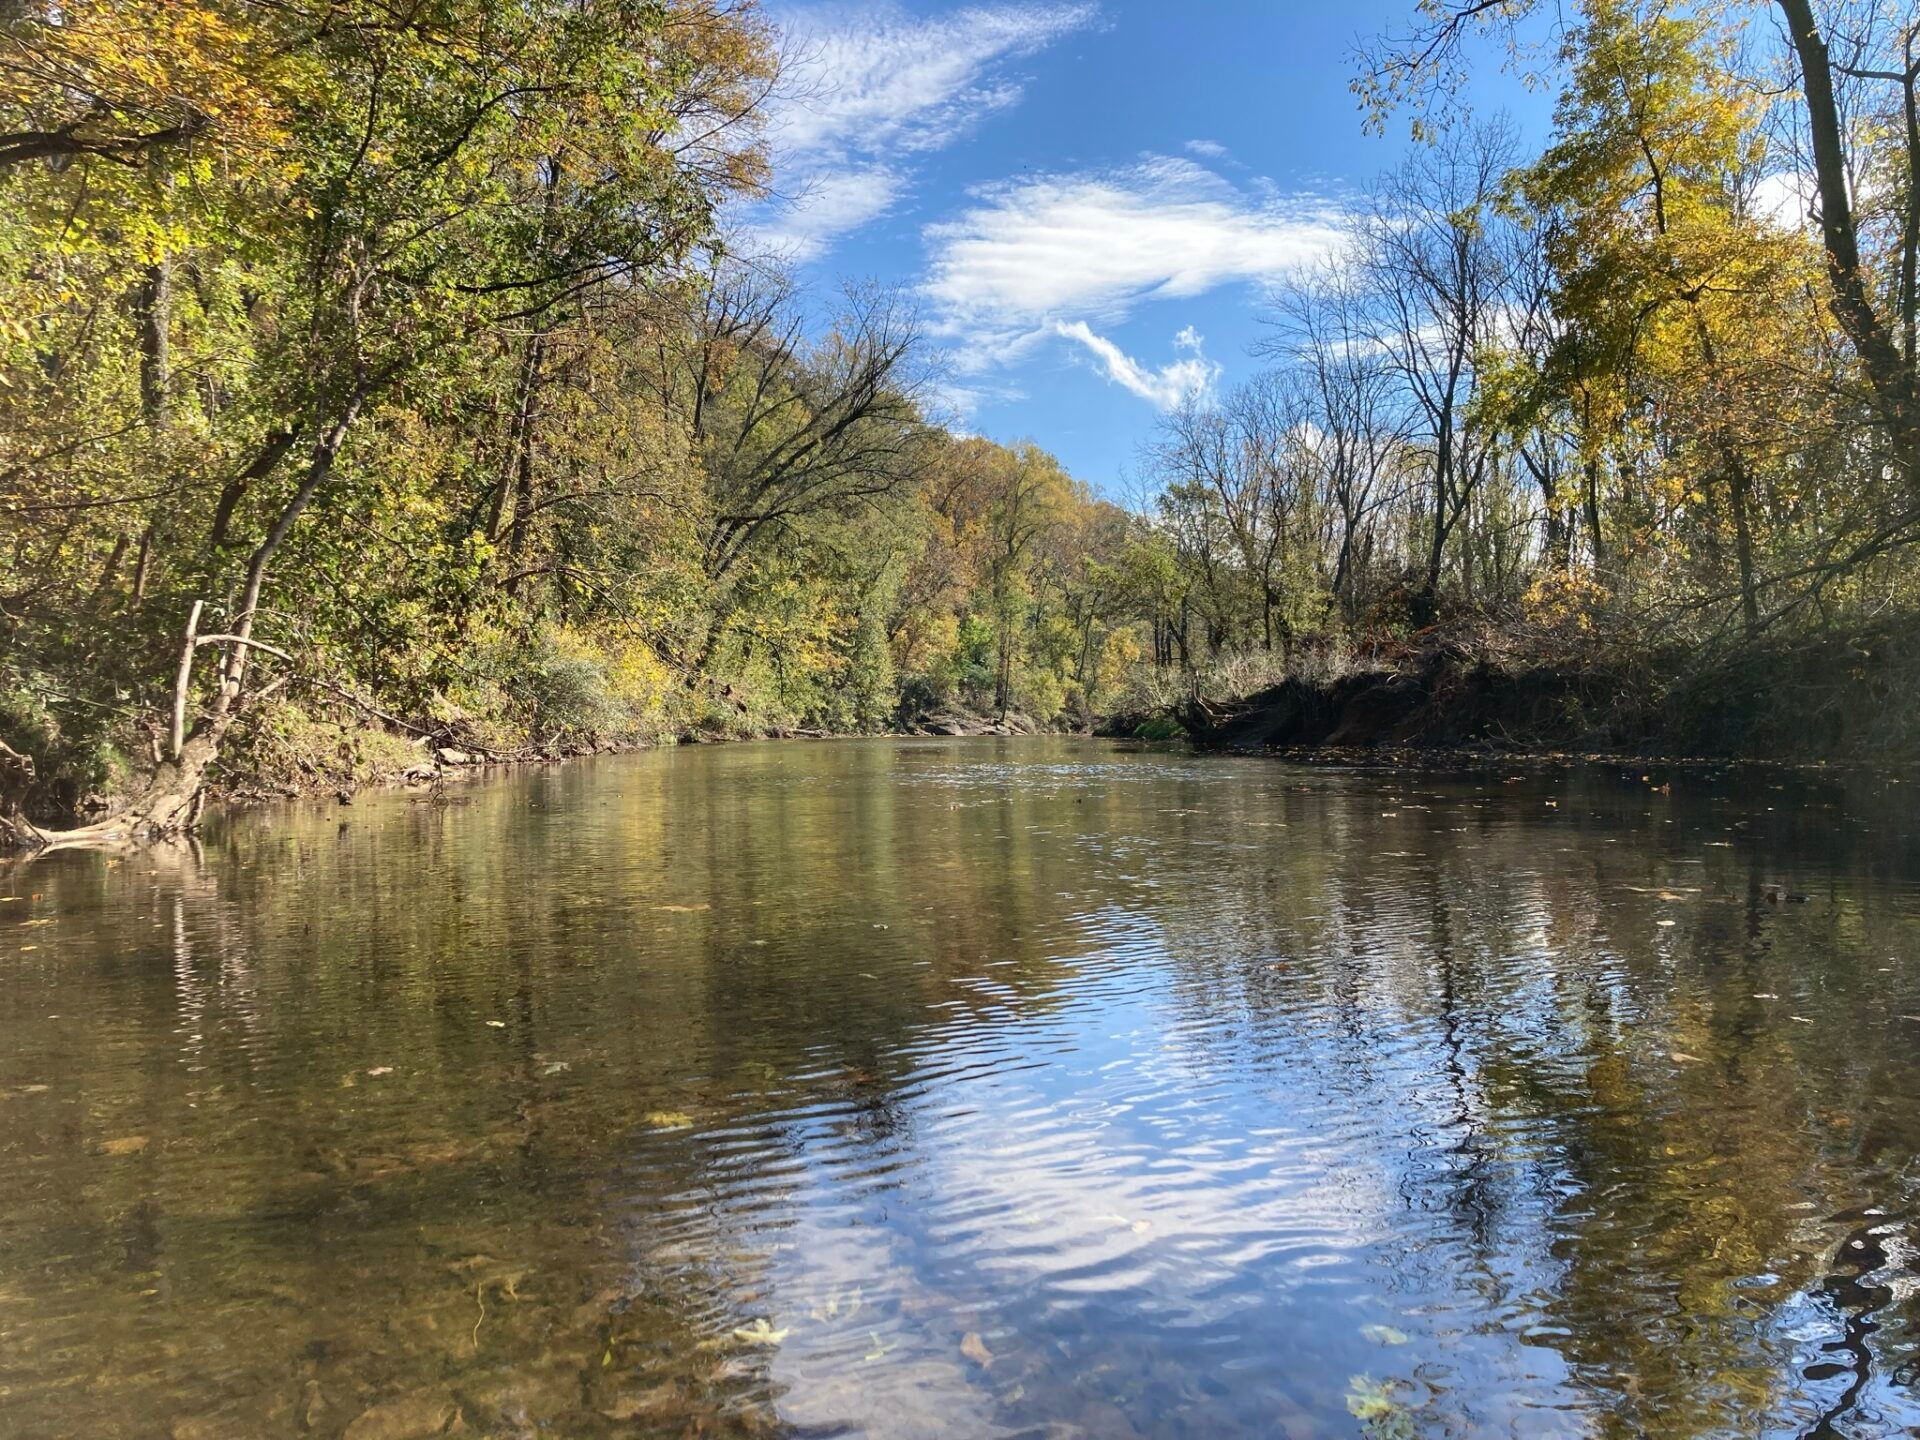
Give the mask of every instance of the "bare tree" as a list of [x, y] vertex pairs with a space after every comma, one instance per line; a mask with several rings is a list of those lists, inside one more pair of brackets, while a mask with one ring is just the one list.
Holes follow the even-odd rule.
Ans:
[[1348, 622], [1358, 617], [1366, 572], [1380, 549], [1388, 513], [1403, 504], [1408, 415], [1388, 348], [1382, 345], [1374, 295], [1364, 272], [1336, 259], [1272, 293], [1270, 321], [1277, 333], [1259, 348], [1295, 371], [1306, 389], [1308, 417], [1304, 443], [1309, 446], [1331, 529], [1329, 589]]
[[709, 274], [694, 296], [684, 338], [660, 342], [659, 379], [663, 409], [679, 413], [703, 476], [708, 514], [703, 517], [702, 567], [715, 588], [718, 609], [695, 644], [694, 669], [702, 664], [725, 627], [728, 594], [748, 559], [812, 515], [854, 516], [913, 482], [928, 437], [919, 406], [929, 377], [921, 363], [917, 316], [902, 294], [877, 288], [852, 288], [825, 338], [811, 342], [802, 299], [786, 275], [762, 268], [724, 262]]
[[1360, 263], [1369, 275], [1383, 323], [1380, 339], [1411, 402], [1414, 438], [1426, 457], [1425, 552], [1411, 607], [1416, 623], [1430, 623], [1436, 612], [1448, 545], [1494, 461], [1497, 437], [1475, 421], [1483, 356], [1498, 338], [1509, 296], [1515, 257], [1497, 204], [1517, 154], [1510, 124], [1498, 121], [1459, 127], [1417, 152], [1381, 183], [1366, 221]]

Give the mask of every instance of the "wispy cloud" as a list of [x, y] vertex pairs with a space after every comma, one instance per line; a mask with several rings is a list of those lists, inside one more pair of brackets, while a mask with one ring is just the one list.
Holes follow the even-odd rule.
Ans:
[[1118, 319], [1142, 299], [1197, 296], [1225, 284], [1273, 279], [1293, 272], [1338, 249], [1344, 239], [1343, 219], [1333, 207], [1319, 202], [1290, 203], [1250, 196], [1191, 161], [1157, 157], [1123, 171], [1038, 177], [978, 191], [975, 205], [954, 220], [930, 226], [925, 233], [933, 254], [926, 291], [949, 325], [1030, 328], [1061, 317]]
[[1219, 161], [1227, 158], [1230, 153], [1226, 146], [1214, 140], [1202, 138], [1197, 138], [1186, 141], [1183, 148], [1190, 153], [1209, 160]]
[[873, 166], [834, 173], [827, 171], [806, 176], [804, 184], [783, 204], [764, 206], [753, 228], [758, 247], [797, 260], [811, 259], [823, 251], [833, 238], [856, 230], [887, 211], [903, 189], [903, 177], [887, 166]]
[[1122, 321], [1142, 302], [1196, 297], [1223, 286], [1277, 280], [1339, 250], [1346, 238], [1346, 220], [1336, 205], [1317, 199], [1288, 199], [1239, 188], [1191, 159], [1154, 157], [1120, 170], [1040, 176], [982, 189], [960, 216], [924, 230], [931, 260], [924, 289], [936, 330], [953, 342], [957, 369], [978, 372], [1018, 359], [1047, 337], [1071, 339], [1096, 356], [1112, 380], [1158, 405], [1210, 382], [1217, 370], [1195, 352], [1165, 367], [1149, 368], [1130, 358], [1097, 331]]
[[1097, 359], [1108, 378], [1161, 410], [1171, 410], [1189, 397], [1208, 391], [1220, 374], [1220, 367], [1204, 357], [1202, 340], [1190, 325], [1175, 336], [1175, 348], [1189, 353], [1165, 366], [1149, 368], [1125, 353], [1114, 341], [1095, 332], [1085, 321], [1055, 322], [1054, 333], [1083, 345]]
[[907, 191], [917, 159], [954, 143], [985, 117], [1016, 103], [1023, 91], [1019, 77], [1008, 72], [1010, 62], [1032, 55], [1094, 19], [1095, 6], [1084, 3], [1014, 3], [974, 6], [933, 17], [913, 17], [894, 4], [816, 6], [778, 14], [790, 51], [782, 92], [772, 107], [768, 134], [775, 151], [776, 187], [783, 198], [757, 225], [763, 239], [800, 259], [819, 254], [837, 238], [880, 216]]

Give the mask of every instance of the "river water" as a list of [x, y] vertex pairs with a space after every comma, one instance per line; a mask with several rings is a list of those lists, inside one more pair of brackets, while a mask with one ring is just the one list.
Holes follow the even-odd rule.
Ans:
[[1800, 781], [1492, 769], [1466, 776], [1380, 774], [1033, 738], [690, 748], [517, 773], [430, 798], [397, 794], [234, 818], [192, 852], [53, 856], [0, 878], [0, 1435], [27, 1437], [797, 1436], [954, 1437], [1896, 1436], [1920, 1434], [1920, 866], [1897, 783], [1855, 784], [1857, 804]]

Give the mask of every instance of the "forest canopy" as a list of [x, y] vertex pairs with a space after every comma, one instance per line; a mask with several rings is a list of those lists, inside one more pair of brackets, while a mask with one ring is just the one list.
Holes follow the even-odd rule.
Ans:
[[[909, 291], [808, 292], [729, 219], [770, 188], [766, 106], [781, 84], [780, 35], [746, 0], [17, 1], [0, 9], [0, 806], [49, 821], [123, 803], [180, 824], [209, 764], [240, 773], [353, 770], [372, 738], [510, 755], [683, 736], [884, 730], [956, 708], [1054, 726], [1146, 721], [1282, 679], [1400, 662], [1436, 637], [1502, 663], [1604, 671], [1659, 706], [1762, 704], [1791, 676], [1802, 712], [1838, 714], [1866, 694], [1887, 718], [1862, 740], [1891, 752], [1920, 743], [1893, 700], [1920, 691], [1912, 649], [1919, 508], [1920, 20], [1892, 0], [1586, 0], [1564, 7], [1424, 0], [1358, 60], [1356, 124], [1413, 125], [1418, 143], [1349, 205], [1344, 247], [1265, 296], [1262, 369], [1239, 386], [1194, 391], [1168, 413], [1136, 476], [1071, 477], [1038, 446], [966, 436], [938, 423], [943, 377]], [[1507, 63], [1556, 96], [1544, 144], [1468, 106], [1475, 70]], [[1727, 745], [1832, 748], [1827, 731], [1744, 721]]]

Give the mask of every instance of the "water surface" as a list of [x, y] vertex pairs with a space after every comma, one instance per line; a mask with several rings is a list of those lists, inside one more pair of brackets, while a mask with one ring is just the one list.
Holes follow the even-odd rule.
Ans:
[[194, 852], [58, 856], [0, 874], [0, 1431], [20, 1437], [799, 1436], [945, 1437], [1888, 1436], [1920, 1434], [1920, 859], [1894, 782], [1849, 808], [1824, 789], [1753, 777], [1659, 785], [1620, 772], [1391, 776], [1052, 740], [775, 744], [684, 750], [522, 772], [440, 797], [393, 795], [234, 819]]

